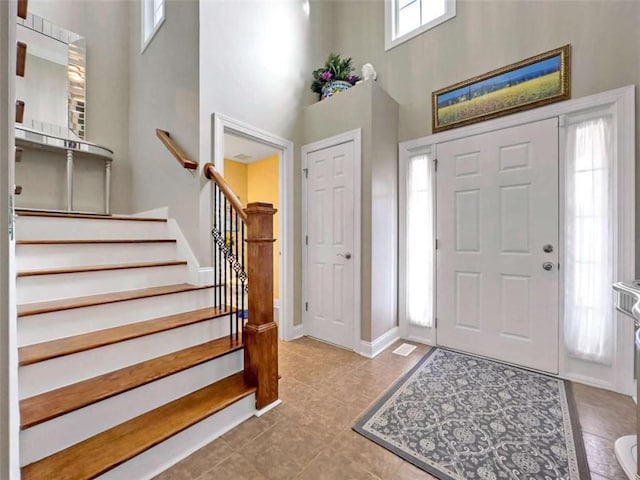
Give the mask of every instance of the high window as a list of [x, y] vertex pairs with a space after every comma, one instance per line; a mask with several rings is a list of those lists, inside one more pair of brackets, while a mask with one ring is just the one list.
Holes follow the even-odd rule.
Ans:
[[454, 17], [456, 13], [456, 0], [386, 0], [385, 22], [386, 26], [386, 51]]
[[165, 18], [165, 0], [141, 0], [142, 10], [142, 24], [141, 47], [143, 53], [157, 32], [164, 22]]

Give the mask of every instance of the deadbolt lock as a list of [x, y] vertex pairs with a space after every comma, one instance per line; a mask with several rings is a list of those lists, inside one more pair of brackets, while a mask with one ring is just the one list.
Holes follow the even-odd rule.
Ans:
[[553, 245], [549, 244], [545, 244], [543, 247], [543, 251], [546, 253], [550, 253], [553, 252], [554, 248]]

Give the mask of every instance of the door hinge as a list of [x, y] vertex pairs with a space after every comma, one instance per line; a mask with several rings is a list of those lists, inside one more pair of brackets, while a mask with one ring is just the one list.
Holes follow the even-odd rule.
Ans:
[[436, 239], [435, 242], [435, 248], [436, 250], [439, 249], [439, 239]]
[[437, 173], [438, 167], [438, 159], [434, 159], [434, 168]]
[[308, 306], [309, 306], [308, 302], [305, 302], [305, 311], [308, 311]]
[[438, 319], [436, 316], [434, 319], [434, 328], [436, 328], [437, 330]]
[[305, 179], [308, 178], [308, 168], [304, 168], [303, 170], [305, 178]]
[[308, 235], [306, 235], [305, 238], [305, 245], [308, 245]]

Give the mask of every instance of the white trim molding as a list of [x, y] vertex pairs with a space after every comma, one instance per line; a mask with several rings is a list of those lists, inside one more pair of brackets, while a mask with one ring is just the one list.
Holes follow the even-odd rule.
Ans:
[[361, 339], [360, 346], [360, 355], [369, 358], [374, 358], [401, 338], [399, 327], [396, 326], [370, 343]]
[[[302, 146], [301, 153], [302, 168], [307, 169], [307, 157], [309, 153], [353, 141], [354, 145], [354, 222], [354, 239], [353, 252], [354, 274], [356, 278], [354, 285], [354, 318], [352, 348], [356, 353], [360, 349], [361, 335], [361, 217], [361, 180], [362, 158], [361, 129], [359, 128], [315, 142]], [[307, 204], [306, 195], [307, 185], [303, 174], [301, 178], [302, 186], [302, 203], [301, 207], [302, 213], [301, 232], [302, 266], [301, 313], [302, 325], [306, 325], [308, 317], [305, 307], [306, 298], [309, 298], [306, 266], [307, 246], [305, 242], [305, 238], [307, 231]]]
[[0, 373], [0, 479], [20, 479], [19, 461], [20, 453], [20, 422], [18, 388], [18, 375], [16, 305], [15, 241], [7, 233], [16, 230], [13, 215], [14, 195], [15, 121], [15, 98], [16, 27], [17, 7], [16, 1], [2, 1], [0, 7], [0, 75], [0, 149], [2, 161], [0, 161], [0, 222], [0, 285], [0, 363], [2, 367]]
[[282, 404], [282, 400], [281, 399], [277, 399], [277, 400], [268, 405], [260, 410], [257, 410], [254, 414], [255, 417], [260, 417], [267, 413], [281, 404]]
[[[402, 211], [404, 193], [406, 189], [406, 166], [409, 158], [417, 154], [428, 153], [440, 143], [556, 117], [560, 120], [559, 124], [560, 195], [559, 205], [560, 221], [564, 223], [564, 148], [567, 122], [605, 111], [615, 119], [615, 159], [614, 172], [616, 212], [615, 223], [615, 266], [614, 281], [630, 281], [636, 276], [635, 207], [635, 86], [631, 85], [602, 93], [557, 103], [504, 117], [403, 142], [399, 144], [400, 180], [400, 207]], [[560, 303], [559, 342], [559, 377], [631, 395], [634, 391], [633, 370], [633, 322], [616, 317], [616, 353], [612, 366], [601, 365], [569, 357], [564, 347], [563, 299]], [[436, 337], [429, 332], [421, 333], [410, 331], [406, 321], [406, 310], [401, 309], [406, 295], [406, 285], [403, 281], [403, 273], [406, 268], [406, 250], [402, 250], [406, 234], [406, 219], [400, 217], [400, 249], [399, 322], [403, 338], [435, 343]], [[559, 261], [563, 265], [563, 253], [561, 247]], [[563, 284], [561, 279], [560, 286], [562, 299]]]
[[[278, 234], [280, 249], [280, 317], [278, 322], [280, 338], [288, 341], [295, 338], [294, 333], [294, 217], [294, 145], [291, 141], [270, 133], [261, 129], [219, 113], [214, 113], [212, 119], [213, 162], [216, 169], [224, 175], [224, 137], [225, 133], [236, 135], [260, 143], [273, 147], [279, 151], [279, 209], [280, 226]], [[202, 206], [207, 213], [205, 227], [201, 233], [202, 239], [206, 238], [209, 245], [210, 258], [213, 259], [213, 242], [209, 241], [213, 215], [212, 211], [213, 189], [209, 188], [200, 199], [207, 204]], [[201, 223], [204, 219], [205, 215], [201, 215]], [[202, 162], [201, 169], [207, 162]]]
[[[401, 213], [398, 218], [398, 323], [400, 330], [401, 338], [431, 345], [436, 345], [436, 328], [432, 328], [410, 325], [408, 321], [407, 259], [407, 216]], [[399, 186], [398, 190], [399, 194], [399, 212], [407, 212], [407, 186], [409, 170], [409, 162], [412, 157], [419, 155], [427, 155], [430, 161], [429, 167], [433, 169], [432, 146], [428, 145], [423, 148], [417, 148], [410, 152], [399, 147], [399, 165], [398, 176]], [[434, 299], [436, 294], [435, 267], [432, 294]], [[435, 175], [431, 175], [434, 180], [433, 190], [435, 193]], [[434, 251], [434, 266], [436, 260]], [[433, 205], [435, 206], [435, 199]]]

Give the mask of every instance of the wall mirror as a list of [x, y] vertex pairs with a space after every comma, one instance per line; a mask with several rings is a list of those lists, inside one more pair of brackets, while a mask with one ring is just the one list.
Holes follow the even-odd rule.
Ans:
[[24, 77], [18, 77], [16, 81], [16, 98], [25, 102], [24, 120], [22, 126], [44, 133], [64, 138], [84, 140], [86, 128], [86, 43], [84, 37], [56, 25], [37, 15], [29, 13], [26, 20], [18, 19], [17, 32], [17, 39], [27, 44], [26, 72]]

